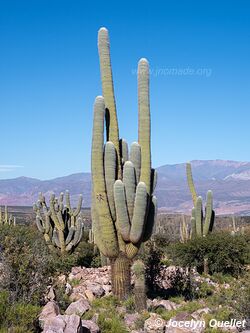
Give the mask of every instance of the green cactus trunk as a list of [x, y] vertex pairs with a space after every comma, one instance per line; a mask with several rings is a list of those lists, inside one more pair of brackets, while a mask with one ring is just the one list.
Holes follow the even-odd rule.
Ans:
[[145, 267], [144, 263], [140, 260], [136, 260], [133, 265], [132, 267], [132, 271], [135, 277], [134, 291], [135, 299], [135, 307], [137, 312], [139, 312], [143, 311], [147, 309], [147, 299], [146, 292], [145, 271]]
[[121, 253], [116, 259], [112, 259], [111, 262], [111, 273], [112, 291], [113, 295], [117, 297], [119, 300], [123, 300], [127, 298], [129, 296], [131, 289], [130, 290], [131, 280], [131, 262], [126, 256]]

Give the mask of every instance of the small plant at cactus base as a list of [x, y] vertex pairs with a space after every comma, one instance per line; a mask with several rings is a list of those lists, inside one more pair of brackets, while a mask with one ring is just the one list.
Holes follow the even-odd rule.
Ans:
[[8, 207], [9, 206], [5, 205], [3, 210], [2, 212], [2, 208], [0, 205], [0, 225], [9, 225], [16, 226], [16, 217], [11, 214], [9, 214]]
[[211, 232], [213, 228], [215, 219], [215, 213], [213, 209], [213, 193], [209, 190], [207, 193], [206, 205], [205, 210], [205, 215], [203, 211], [202, 197], [197, 195], [194, 183], [192, 174], [191, 163], [187, 163], [186, 166], [187, 179], [189, 188], [191, 193], [194, 206], [192, 210], [190, 238], [197, 237], [207, 236], [209, 232]]
[[[111, 66], [108, 31], [104, 28], [100, 28], [98, 35], [98, 46], [100, 61], [103, 97], [97, 97], [94, 106], [94, 117], [92, 143], [92, 181], [93, 185], [92, 202], [92, 219], [95, 242], [102, 254], [110, 259], [112, 287], [113, 293], [120, 299], [127, 297], [130, 291], [130, 270], [131, 260], [136, 256], [142, 243], [149, 239], [153, 228], [156, 211], [156, 198], [152, 195], [156, 185], [156, 172], [151, 167], [150, 128], [149, 85], [149, 66], [146, 59], [140, 59], [138, 67], [139, 128], [139, 135], [138, 142], [131, 145], [130, 154], [126, 141], [119, 138], [119, 131], [116, 110]], [[104, 124], [106, 120], [107, 143], [104, 143]]]
[[68, 191], [65, 192], [65, 205], [64, 202], [64, 193], [60, 194], [59, 198], [56, 198], [54, 194], [51, 194], [50, 199], [50, 207], [47, 206], [44, 195], [40, 192], [39, 198], [36, 204], [34, 204], [33, 208], [36, 214], [36, 224], [38, 229], [44, 236], [44, 238], [50, 249], [56, 248], [60, 250], [61, 253], [71, 253], [77, 246], [81, 240], [83, 232], [83, 223], [82, 218], [80, 215], [82, 204], [82, 196], [79, 197], [78, 205], [76, 209], [72, 209], [70, 201], [70, 195]]

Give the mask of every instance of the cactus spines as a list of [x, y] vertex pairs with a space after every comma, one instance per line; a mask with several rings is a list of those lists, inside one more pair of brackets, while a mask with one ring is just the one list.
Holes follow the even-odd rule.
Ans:
[[[92, 148], [92, 213], [95, 241], [102, 254], [110, 258], [113, 290], [114, 294], [120, 298], [125, 298], [129, 291], [129, 274], [123, 270], [130, 265], [130, 260], [136, 256], [146, 233], [150, 236], [148, 225], [153, 225], [156, 213], [156, 199], [153, 195], [154, 183], [152, 175], [154, 174], [151, 168], [150, 127], [149, 86], [149, 67], [146, 59], [140, 59], [138, 66], [138, 92], [139, 126], [138, 143], [134, 142], [129, 150], [126, 140], [119, 140], [119, 132], [115, 102], [111, 65], [108, 32], [106, 28], [100, 28], [98, 35], [98, 46], [100, 61], [103, 94], [104, 98], [100, 96], [96, 98], [94, 106], [94, 116]], [[105, 126], [107, 142], [104, 142]]]
[[47, 244], [51, 250], [55, 248], [59, 249], [61, 253], [71, 253], [79, 243], [81, 241], [83, 229], [83, 222], [80, 213], [82, 202], [82, 196], [79, 197], [77, 208], [73, 209], [70, 203], [70, 196], [68, 191], [65, 192], [65, 206], [64, 203], [64, 193], [60, 194], [59, 198], [56, 198], [53, 192], [50, 197], [50, 205], [48, 208], [44, 195], [40, 192], [39, 198], [36, 204], [33, 205], [33, 209], [36, 214], [36, 223], [38, 230], [42, 233]]
[[213, 209], [213, 194], [210, 189], [207, 193], [205, 210], [205, 214], [203, 214], [202, 197], [197, 195], [194, 184], [192, 174], [191, 164], [187, 162], [186, 166], [187, 176], [189, 188], [194, 202], [194, 206], [192, 210], [191, 223], [192, 229], [191, 234], [191, 238], [197, 237], [202, 237], [207, 236], [208, 233], [212, 231], [214, 224], [215, 217], [215, 213]]
[[144, 263], [140, 260], [137, 260], [133, 263], [132, 268], [132, 272], [134, 275], [135, 281], [134, 285], [135, 305], [136, 311], [139, 312], [146, 310], [147, 306], [146, 301], [147, 300], [146, 293], [145, 273], [145, 267]]

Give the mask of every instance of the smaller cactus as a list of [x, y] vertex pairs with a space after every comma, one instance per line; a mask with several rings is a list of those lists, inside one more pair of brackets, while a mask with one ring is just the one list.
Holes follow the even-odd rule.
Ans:
[[15, 217], [11, 214], [9, 214], [8, 210], [8, 206], [6, 205], [5, 204], [4, 211], [2, 214], [2, 209], [0, 206], [0, 225], [7, 225], [12, 226], [10, 225], [16, 226], [16, 217]]
[[186, 216], [182, 215], [182, 220], [180, 224], [180, 240], [182, 243], [186, 243], [187, 241], [191, 239], [192, 233], [192, 231], [189, 226], [186, 222], [185, 217]]
[[140, 312], [147, 309], [146, 285], [145, 280], [145, 266], [142, 260], [137, 260], [133, 263], [132, 268], [131, 268], [135, 278], [134, 290], [135, 300], [135, 305], [136, 311]]
[[212, 231], [214, 224], [215, 217], [215, 213], [213, 209], [213, 194], [210, 189], [207, 193], [205, 215], [203, 212], [203, 208], [202, 197], [197, 195], [194, 184], [192, 174], [191, 164], [187, 162], [186, 168], [188, 184], [192, 197], [194, 206], [192, 210], [191, 225], [192, 226], [191, 237], [192, 238], [196, 236], [200, 237], [205, 236]]
[[44, 195], [40, 192], [38, 202], [33, 207], [36, 214], [36, 224], [38, 229], [44, 236], [46, 242], [50, 249], [56, 248], [60, 250], [61, 253], [71, 253], [77, 246], [81, 240], [83, 231], [83, 222], [80, 214], [82, 203], [82, 196], [79, 197], [78, 205], [76, 209], [71, 208], [70, 197], [68, 190], [65, 193], [65, 205], [64, 202], [64, 193], [60, 194], [59, 198], [56, 198], [54, 194], [51, 194], [50, 199], [50, 207], [47, 206]]
[[197, 199], [195, 207], [192, 210], [191, 225], [193, 226], [192, 229], [192, 238], [195, 237], [204, 237], [208, 235], [208, 233], [212, 232], [213, 226], [214, 226], [215, 214], [212, 208], [213, 198], [212, 191], [208, 191], [207, 194], [206, 206], [204, 215], [203, 210], [202, 198], [200, 195]]
[[231, 231], [231, 235], [233, 236], [237, 235], [241, 234], [239, 235], [244, 235], [245, 231], [245, 230], [244, 226], [240, 227], [238, 225], [235, 217], [233, 214], [232, 218], [232, 222], [233, 230]]

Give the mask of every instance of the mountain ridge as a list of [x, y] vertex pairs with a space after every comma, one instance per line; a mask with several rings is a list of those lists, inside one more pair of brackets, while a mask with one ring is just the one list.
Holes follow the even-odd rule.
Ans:
[[[191, 160], [194, 181], [197, 188], [197, 192], [205, 198], [207, 189], [212, 189], [214, 193], [214, 197], [215, 209], [217, 214], [233, 214], [250, 215], [250, 162], [244, 162], [229, 160]], [[46, 180], [41, 180], [36, 178], [24, 177], [25, 176], [9, 179], [0, 179], [0, 205], [25, 206], [31, 206], [37, 199], [39, 192], [43, 192], [47, 198], [51, 192], [59, 193], [67, 189], [70, 191], [73, 203], [75, 203], [79, 194], [82, 193], [84, 198], [84, 207], [90, 207], [91, 203], [91, 174], [87, 172], [82, 173], [77, 173]], [[156, 168], [159, 176], [156, 191], [159, 204], [159, 209], [163, 211], [190, 213], [192, 206], [192, 202], [186, 179], [185, 163], [167, 164]]]

